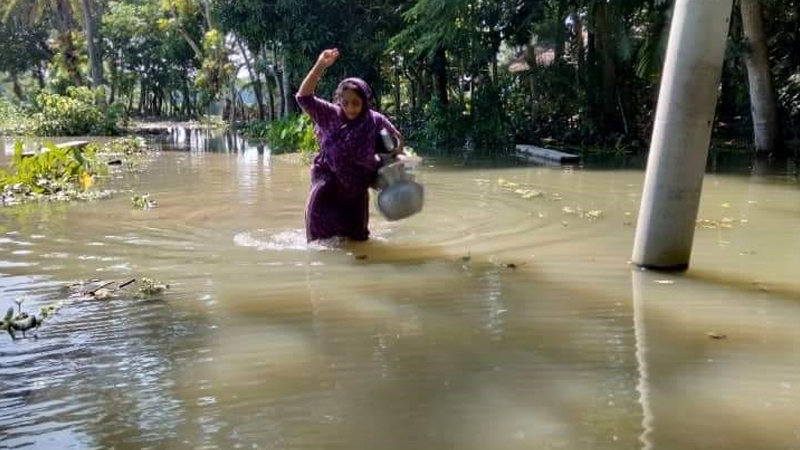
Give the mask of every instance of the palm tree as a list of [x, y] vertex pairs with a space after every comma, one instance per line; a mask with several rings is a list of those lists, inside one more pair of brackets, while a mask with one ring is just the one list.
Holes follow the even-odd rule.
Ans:
[[[70, 33], [76, 25], [75, 17], [81, 17], [86, 36], [87, 46], [87, 51], [91, 68], [91, 80], [94, 87], [102, 84], [102, 61], [97, 46], [97, 34], [93, 16], [93, 0], [10, 0], [0, 12], [5, 22], [11, 17], [18, 17], [30, 24], [38, 23], [45, 15], [50, 18], [59, 35], [58, 39], [59, 43], [67, 51], [75, 45]], [[79, 85], [80, 79], [77, 67], [68, 67], [68, 71], [72, 74], [73, 82]], [[67, 58], [72, 64], [77, 65], [76, 60]]]

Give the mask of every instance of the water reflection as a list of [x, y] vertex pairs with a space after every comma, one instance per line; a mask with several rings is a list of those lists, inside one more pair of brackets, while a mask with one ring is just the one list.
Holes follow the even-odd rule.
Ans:
[[[642, 410], [642, 430], [639, 438], [644, 449], [675, 448], [740, 449], [757, 448], [772, 449], [795, 448], [800, 442], [797, 426], [800, 415], [797, 388], [799, 358], [796, 351], [800, 338], [792, 329], [794, 321], [787, 318], [798, 313], [800, 308], [794, 301], [784, 301], [765, 291], [759, 295], [721, 279], [708, 279], [691, 275], [669, 275], [633, 270], [632, 275], [634, 320], [638, 377], [637, 389]], [[792, 366], [791, 370], [781, 370], [788, 364]]]
[[259, 155], [269, 154], [269, 150], [264, 142], [252, 141], [242, 136], [234, 130], [223, 130], [204, 128], [177, 127], [168, 127], [161, 135], [155, 137], [154, 142], [168, 150], [187, 150], [193, 152], [245, 153], [254, 152]]

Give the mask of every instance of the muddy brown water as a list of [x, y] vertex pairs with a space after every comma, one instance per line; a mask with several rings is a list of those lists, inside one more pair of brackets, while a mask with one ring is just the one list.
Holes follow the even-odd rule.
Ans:
[[[800, 193], [794, 166], [709, 168], [699, 218], [710, 221], [697, 229], [691, 270], [682, 275], [640, 271], [628, 265], [643, 178], [641, 169], [546, 167], [496, 161], [467, 163], [447, 157], [426, 158], [417, 178], [426, 185], [426, 210], [409, 220], [388, 224], [372, 209], [373, 240], [363, 244], [305, 245], [302, 212], [309, 182], [308, 169], [290, 156], [270, 154], [269, 149], [204, 132], [175, 131], [168, 139], [151, 144], [160, 149], [145, 172], [105, 181], [122, 192], [111, 199], [88, 203], [29, 205], [0, 209], [0, 304], [3, 311], [21, 296], [28, 311], [67, 298], [63, 286], [77, 279], [119, 280], [146, 275], [171, 284], [167, 294], [141, 301], [129, 294], [105, 301], [70, 301], [32, 337], [15, 341], [0, 335], [0, 448], [128, 449], [151, 448], [236, 449], [800, 449]], [[128, 197], [148, 191], [159, 203], [157, 210], [134, 211]]]

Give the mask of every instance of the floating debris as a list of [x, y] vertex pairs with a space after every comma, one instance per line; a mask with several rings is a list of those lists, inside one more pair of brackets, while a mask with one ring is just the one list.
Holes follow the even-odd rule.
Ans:
[[160, 294], [169, 289], [169, 285], [165, 284], [153, 279], [145, 277], [141, 279], [139, 290], [140, 294], [147, 296], [152, 296]]
[[155, 200], [150, 198], [150, 194], [147, 193], [140, 196], [139, 195], [135, 195], [131, 198], [131, 202], [134, 208], [144, 210], [152, 209], [158, 207], [158, 202]]
[[654, 281], [656, 284], [669, 285], [675, 284], [675, 281], [673, 280], [656, 280]]
[[717, 340], [727, 339], [727, 335], [715, 332], [707, 332], [706, 334], [709, 338]]
[[504, 187], [508, 187], [510, 188], [519, 186], [518, 183], [508, 181], [502, 178], [499, 178], [497, 182], [499, 186]]
[[[22, 332], [22, 336], [26, 337], [26, 331], [33, 329], [37, 329], [42, 325], [42, 320], [39, 319], [34, 315], [23, 312], [20, 309], [15, 316], [14, 313], [14, 308], [10, 306], [0, 324], [0, 330], [6, 331], [13, 340], [17, 340], [16, 332]], [[14, 302], [16, 302], [19, 308], [20, 308], [24, 300], [19, 300]]]
[[543, 197], [544, 193], [540, 191], [532, 189], [517, 189], [514, 193], [520, 194], [523, 199], [530, 199], [534, 198]]
[[569, 215], [575, 215], [583, 219], [586, 219], [592, 221], [596, 220], [602, 217], [603, 213], [601, 210], [585, 210], [579, 206], [575, 208], [567, 206], [562, 208], [562, 213]]
[[736, 220], [728, 217], [724, 217], [718, 220], [714, 219], [698, 219], [696, 223], [698, 227], [708, 229], [732, 229], [737, 222], [743, 224], [748, 223], [748, 219], [742, 219]]

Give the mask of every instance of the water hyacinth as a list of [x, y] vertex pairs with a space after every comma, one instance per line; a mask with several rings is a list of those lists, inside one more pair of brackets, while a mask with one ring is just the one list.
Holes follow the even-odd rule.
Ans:
[[0, 171], [0, 206], [11, 206], [31, 201], [87, 201], [107, 198], [113, 195], [114, 190], [96, 189], [96, 181], [106, 175], [108, 165], [115, 161], [122, 165], [124, 170], [131, 171], [137, 168], [142, 155], [148, 152], [144, 139], [138, 138], [121, 138], [109, 142], [101, 146], [95, 144], [77, 143], [73, 146], [57, 146], [48, 142], [38, 151], [26, 154], [21, 141], [16, 142], [11, 172]]

